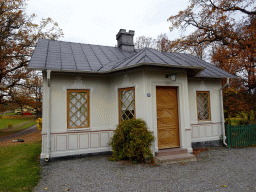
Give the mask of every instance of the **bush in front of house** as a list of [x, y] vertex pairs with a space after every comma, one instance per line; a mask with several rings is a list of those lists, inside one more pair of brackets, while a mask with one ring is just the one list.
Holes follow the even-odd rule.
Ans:
[[154, 137], [152, 133], [147, 129], [146, 124], [143, 120], [139, 119], [131, 119], [122, 122], [118, 125], [114, 135], [110, 143], [111, 148], [112, 146], [113, 153], [110, 159], [110, 160], [117, 161], [123, 159], [128, 159], [134, 163], [140, 162], [144, 162], [148, 158], [149, 162], [153, 162], [153, 155], [150, 149], [151, 144], [154, 140]]

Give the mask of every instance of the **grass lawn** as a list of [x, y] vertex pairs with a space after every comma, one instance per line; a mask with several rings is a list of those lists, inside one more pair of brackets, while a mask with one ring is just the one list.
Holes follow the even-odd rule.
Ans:
[[27, 122], [35, 120], [32, 118], [1, 118], [0, 121], [0, 129], [8, 128], [8, 125], [12, 125], [12, 127], [14, 127], [18, 125], [23, 124]]
[[[25, 129], [37, 123], [36, 122], [33, 116], [32, 118], [26, 117], [20, 117], [18, 118], [12, 117], [8, 118], [1, 118], [0, 121], [0, 137], [6, 135], [10, 134], [11, 133], [17, 132], [17, 131]], [[9, 125], [11, 124], [12, 126], [8, 128], [8, 124]]]
[[33, 187], [36, 186], [40, 178], [40, 166], [39, 157], [41, 150], [41, 142], [37, 141], [38, 142], [27, 143], [16, 145], [0, 147], [0, 186], [0, 191], [9, 191], [32, 191]]

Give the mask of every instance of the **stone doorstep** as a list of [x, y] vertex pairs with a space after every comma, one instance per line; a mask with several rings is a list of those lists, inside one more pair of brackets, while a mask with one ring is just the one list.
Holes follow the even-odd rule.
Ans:
[[155, 161], [157, 165], [160, 165], [169, 164], [181, 162], [196, 161], [196, 157], [192, 154], [187, 153], [185, 154], [179, 154], [173, 155], [159, 156], [161, 157], [157, 156], [155, 157]]
[[188, 150], [187, 149], [179, 148], [174, 148], [170, 149], [166, 149], [160, 150], [154, 154], [158, 157], [170, 155], [184, 154], [188, 154]]

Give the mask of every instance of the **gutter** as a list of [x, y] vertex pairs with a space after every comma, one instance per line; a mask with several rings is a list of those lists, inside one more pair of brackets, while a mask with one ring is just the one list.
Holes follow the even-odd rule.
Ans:
[[47, 129], [47, 153], [45, 159], [46, 162], [49, 161], [50, 157], [51, 147], [51, 142], [50, 138], [51, 130], [51, 93], [50, 80], [51, 70], [47, 70], [47, 86], [48, 90], [47, 94], [48, 100], [48, 107], [47, 105], [48, 110], [48, 114]]
[[225, 141], [225, 121], [224, 117], [223, 104], [223, 89], [227, 86], [229, 85], [229, 78], [227, 78], [227, 81], [225, 85], [221, 88], [220, 89], [220, 101], [221, 101], [220, 103], [221, 107], [220, 105], [221, 109], [221, 119], [222, 125], [223, 133], [222, 137], [223, 135], [223, 143], [226, 147], [227, 145], [227, 143]]

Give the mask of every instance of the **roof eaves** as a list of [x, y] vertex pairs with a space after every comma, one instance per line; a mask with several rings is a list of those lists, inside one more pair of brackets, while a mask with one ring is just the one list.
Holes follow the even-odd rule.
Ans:
[[159, 63], [147, 63], [143, 62], [145, 63], [139, 63], [134, 65], [126, 66], [121, 68], [117, 68], [107, 71], [84, 71], [68, 70], [60, 70], [62, 71], [53, 69], [50, 71], [67, 72], [72, 72], [76, 73], [74, 72], [84, 73], [88, 73], [93, 74], [91, 73], [100, 74], [105, 74], [113, 72], [120, 71], [133, 68], [141, 66], [146, 66], [144, 65], [151, 66], [156, 66], [172, 68], [176, 68], [191, 69], [199, 69], [203, 70], [203, 68], [199, 67], [189, 67], [191, 66], [186, 67], [182, 67], [178, 65], [176, 66], [172, 65], [168, 65]]

